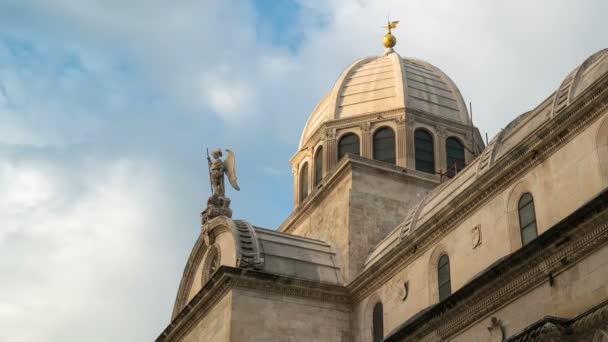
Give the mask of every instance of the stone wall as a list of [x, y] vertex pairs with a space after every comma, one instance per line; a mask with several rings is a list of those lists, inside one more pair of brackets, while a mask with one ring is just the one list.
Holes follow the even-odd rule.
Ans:
[[233, 294], [232, 318], [230, 331], [231, 341], [263, 342], [272, 341], [280, 342], [284, 341], [295, 342], [347, 342], [352, 341], [352, 330], [350, 324], [350, 309], [348, 305], [299, 297], [295, 297], [268, 292], [249, 289], [235, 288]]
[[344, 279], [348, 276], [347, 272], [349, 263], [348, 252], [349, 233], [347, 229], [349, 223], [348, 210], [351, 181], [351, 177], [344, 177], [333, 185], [333, 188], [313, 205], [308, 208], [306, 213], [292, 224], [288, 232], [292, 234], [317, 239], [326, 242], [331, 245], [333, 251], [334, 251]]
[[199, 342], [203, 341], [208, 342], [227, 342], [231, 341], [230, 334], [232, 314], [231, 309], [233, 305], [233, 291], [228, 291], [218, 303], [213, 306], [213, 307], [196, 325], [180, 342]]
[[404, 220], [407, 214], [412, 207], [421, 201], [424, 196], [437, 184], [420, 181], [412, 177], [406, 176], [397, 177], [391, 174], [387, 174], [371, 168], [363, 167], [354, 167], [352, 171], [352, 186], [349, 199], [349, 228], [350, 236], [349, 247], [350, 251], [349, 262], [349, 269], [350, 279], [354, 279], [362, 270], [366, 259], [373, 248]]
[[[539, 235], [541, 234], [587, 202], [606, 187], [605, 180], [598, 154], [603, 148], [597, 145], [599, 129], [604, 120], [608, 120], [608, 112], [601, 118], [564, 145], [552, 155], [492, 198], [447, 234], [438, 238], [432, 246], [417, 251], [418, 257], [396, 273], [389, 280], [373, 291], [355, 306], [354, 323], [358, 330], [356, 341], [368, 341], [371, 335], [371, 322], [373, 303], [381, 301], [384, 307], [384, 332], [387, 334], [420, 311], [438, 302], [436, 268], [437, 258], [445, 252], [450, 257], [451, 288], [453, 293], [495, 262], [521, 247], [517, 209], [509, 205], [517, 200], [525, 191], [533, 194]], [[597, 277], [584, 282], [576, 282], [576, 293], [596, 292], [585, 302], [581, 301], [581, 305], [566, 303], [575, 299], [573, 289], [567, 282], [572, 278], [565, 273], [560, 280], [564, 287], [563, 294], [555, 287], [544, 293], [558, 301], [541, 305], [535, 315], [544, 310], [569, 317], [599, 300], [608, 298], [605, 287], [597, 285]], [[472, 239], [472, 229], [477, 226], [481, 227], [481, 245], [474, 247]], [[522, 323], [512, 323], [512, 329], [518, 329], [533, 322], [529, 317], [519, 317]], [[409, 294], [406, 301], [401, 301], [404, 291], [403, 283], [409, 280]], [[582, 264], [573, 274], [590, 271], [585, 269], [587, 264]], [[565, 311], [555, 311], [561, 305]], [[595, 267], [601, 266], [597, 257]], [[539, 299], [531, 299], [531, 303], [537, 303]], [[603, 282], [607, 279], [604, 272]]]
[[437, 185], [437, 182], [411, 176], [403, 169], [380, 162], [368, 160], [358, 157], [348, 157], [355, 158], [340, 166], [345, 168], [337, 181], [326, 188], [317, 190], [327, 192], [319, 196], [311, 195], [312, 203], [302, 209], [301, 217], [283, 226], [280, 230], [293, 234], [321, 240], [330, 244], [337, 257], [345, 283], [349, 282], [361, 272], [365, 261], [372, 248], [400, 223], [404, 220], [410, 208], [421, 200], [428, 191]]
[[569, 319], [574, 318], [595, 306], [605, 301], [608, 297], [608, 246], [604, 246], [566, 271], [555, 276], [553, 286], [547, 282], [490, 315], [451, 340], [456, 342], [483, 341], [491, 341], [489, 330], [491, 316], [499, 319], [506, 337], [515, 335], [533, 323], [542, 319], [546, 316], [550, 316]]

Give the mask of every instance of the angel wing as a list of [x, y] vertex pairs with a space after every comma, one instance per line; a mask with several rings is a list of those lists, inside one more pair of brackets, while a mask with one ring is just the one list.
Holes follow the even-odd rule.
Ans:
[[398, 21], [393, 21], [390, 23], [390, 27], [392, 28], [396, 28], [398, 23], [400, 22]]
[[239, 191], [240, 189], [238, 185], [237, 180], [235, 169], [235, 158], [234, 154], [230, 149], [226, 149], [227, 155], [227, 156], [224, 161], [225, 170], [228, 177], [230, 183], [235, 190]]

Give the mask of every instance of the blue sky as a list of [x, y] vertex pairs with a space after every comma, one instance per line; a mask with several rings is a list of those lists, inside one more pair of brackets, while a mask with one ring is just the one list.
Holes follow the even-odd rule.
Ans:
[[235, 151], [241, 192], [229, 191], [235, 217], [275, 229], [292, 210], [292, 179], [289, 158], [294, 154], [306, 117], [344, 69], [357, 58], [381, 54], [382, 25], [388, 12], [401, 23], [396, 32], [399, 54], [426, 60], [443, 69], [458, 85], [466, 101], [473, 101], [476, 125], [491, 136], [519, 114], [534, 107], [554, 91], [568, 72], [592, 53], [607, 46], [608, 23], [602, 17], [608, 8], [604, 1], [512, 1], [508, 2], [454, 1], [244, 1], [26, 1], [0, 0], [0, 218], [0, 321], [5, 323], [0, 340], [23, 341], [151, 341], [168, 323], [181, 272], [199, 229], [199, 214], [209, 194], [204, 148], [225, 147]]

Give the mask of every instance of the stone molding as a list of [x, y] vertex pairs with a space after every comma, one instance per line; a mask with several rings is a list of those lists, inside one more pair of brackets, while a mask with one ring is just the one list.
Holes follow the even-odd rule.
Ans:
[[163, 342], [180, 341], [217, 303], [232, 289], [239, 288], [258, 290], [284, 295], [335, 303], [339, 304], [350, 305], [350, 297], [345, 288], [341, 286], [321, 283], [256, 271], [225, 266], [221, 266], [198, 293], [192, 299], [173, 319], [156, 340], [156, 342]]
[[529, 341], [540, 342], [595, 342], [608, 340], [608, 302], [604, 302], [600, 304], [573, 319], [566, 319], [548, 316], [537, 322], [532, 324], [527, 328], [506, 340], [506, 342], [525, 342]]
[[[415, 230], [383, 257], [384, 261], [378, 262], [379, 268], [374, 268], [374, 272], [364, 271], [347, 286], [359, 301], [395, 275], [436, 242], [439, 238], [458, 226], [479, 208], [498, 193], [504, 190], [527, 172], [545, 160], [584, 129], [593, 123], [608, 107], [608, 74], [606, 74], [554, 118], [539, 128], [491, 167], [496, 172], [487, 172], [481, 175], [464, 191], [451, 201], [456, 206], [447, 206], [434, 215], [435, 219], [426, 222]], [[429, 200], [440, 192], [433, 191], [428, 194]]]
[[[406, 337], [402, 339], [395, 333], [387, 337], [385, 341], [415, 341], [428, 342], [448, 339], [477, 321], [486, 317], [525, 293], [547, 281], [550, 274], [557, 275], [608, 242], [608, 189], [599, 196], [532, 242], [497, 264], [474, 280], [457, 291], [443, 302], [404, 324], [400, 329], [408, 325], [414, 326], [405, 333]], [[357, 298], [345, 287], [265, 273], [257, 271], [224, 266], [220, 268], [194, 297], [172, 320], [156, 341], [160, 342], [179, 341], [232, 289], [243, 288], [340, 304], [349, 306], [357, 302]], [[577, 320], [572, 326], [577, 331], [585, 331], [603, 321], [608, 315], [608, 309], [593, 311]], [[498, 272], [502, 275], [499, 282], [495, 276]]]
[[233, 220], [224, 216], [220, 216], [210, 220], [206, 226], [204, 226], [192, 250], [182, 276], [175, 301], [172, 318], [176, 317], [179, 313], [187, 304], [189, 294], [194, 282], [197, 271], [199, 267], [203, 267], [203, 277], [205, 277], [207, 266], [204, 262], [209, 250], [215, 248], [219, 251], [218, 246], [214, 245], [216, 237], [222, 233], [227, 233], [231, 234], [234, 240], [234, 251], [228, 254], [234, 253], [236, 260], [233, 265], [231, 261], [229, 266], [254, 269], [262, 269], [264, 260], [261, 256], [261, 250], [254, 227], [246, 221], [242, 220]]
[[276, 230], [280, 232], [288, 232], [301, 217], [305, 216], [310, 208], [318, 204], [327, 194], [331, 189], [332, 185], [342, 180], [345, 174], [354, 167], [360, 167], [372, 169], [384, 173], [388, 176], [400, 178], [407, 177], [415, 182], [432, 183], [439, 186], [439, 178], [433, 175], [429, 175], [418, 171], [411, 170], [395, 165], [358, 156], [347, 154], [338, 163], [323, 179], [319, 184], [323, 185], [315, 188], [298, 207], [285, 220]]
[[[429, 342], [438, 339], [447, 340], [475, 322], [489, 315], [534, 288], [548, 281], [550, 275], [558, 275], [600, 247], [608, 242], [608, 190], [593, 201], [592, 205], [579, 209], [575, 214], [559, 223], [525, 247], [515, 252], [497, 265], [486, 271], [480, 276], [457, 291], [445, 301], [425, 313], [428, 317], [417, 317], [405, 323], [385, 341], [414, 341]], [[500, 281], [496, 280], [495, 274], [501, 274]]]

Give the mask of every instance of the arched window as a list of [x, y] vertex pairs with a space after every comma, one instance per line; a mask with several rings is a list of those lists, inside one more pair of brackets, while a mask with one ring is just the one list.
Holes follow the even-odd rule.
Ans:
[[533, 197], [530, 193], [526, 193], [521, 196], [518, 205], [519, 219], [522, 245], [525, 245], [530, 242], [537, 237], [537, 230]]
[[305, 163], [303, 167], [301, 168], [300, 173], [300, 202], [301, 202], [307, 197], [308, 193], [308, 163]]
[[443, 300], [451, 295], [451, 281], [450, 272], [449, 257], [445, 254], [439, 258], [437, 272], [438, 270], [438, 281], [439, 297], [439, 301]]
[[383, 308], [382, 303], [379, 302], [375, 304], [373, 311], [373, 342], [381, 342], [383, 339], [384, 332], [383, 331]]
[[[465, 165], [465, 156], [464, 145], [456, 138], [451, 137], [446, 140], [447, 170], [447, 176], [452, 178], [455, 174], [463, 169]], [[456, 169], [453, 167], [456, 166]]]
[[415, 166], [416, 170], [435, 174], [434, 155], [434, 148], [433, 139], [431, 135], [428, 131], [421, 129], [417, 129], [414, 134], [415, 156]]
[[395, 138], [395, 134], [393, 130], [389, 127], [385, 127], [378, 130], [374, 133], [373, 140], [373, 159], [383, 161], [388, 163], [395, 164], [396, 158]]
[[316, 152], [314, 160], [315, 165], [314, 182], [314, 186], [318, 185], [321, 181], [323, 176], [323, 147], [319, 147]]
[[360, 147], [359, 138], [356, 134], [350, 133], [345, 135], [339, 140], [338, 149], [338, 159], [341, 159], [345, 154], [350, 153], [356, 155], [360, 155]]

